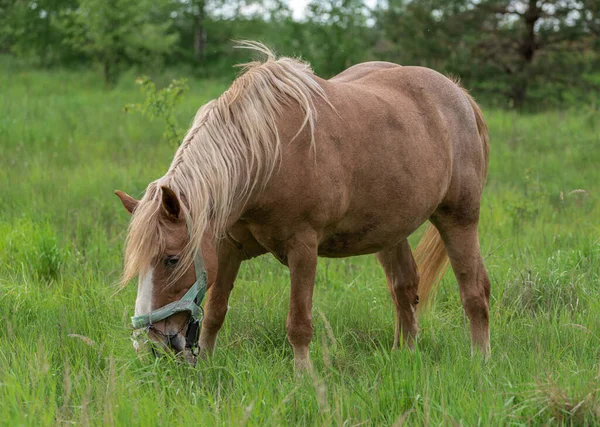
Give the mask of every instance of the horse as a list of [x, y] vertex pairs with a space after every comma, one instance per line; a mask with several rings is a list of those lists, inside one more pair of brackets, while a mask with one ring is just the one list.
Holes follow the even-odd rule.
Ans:
[[[402, 66], [387, 62], [370, 62], [354, 65], [328, 81], [315, 75], [307, 62], [287, 57], [277, 57], [263, 44], [246, 41], [239, 45], [265, 57], [246, 65], [225, 93], [200, 108], [164, 176], [149, 184], [141, 201], [116, 190], [125, 209], [132, 214], [124, 252], [123, 284], [139, 275], [135, 316], [150, 316], [157, 308], [176, 304], [206, 269], [208, 293], [199, 341], [199, 357], [211, 356], [228, 308], [228, 300], [242, 262], [269, 252], [290, 270], [290, 301], [286, 325], [288, 340], [293, 349], [295, 368], [301, 371], [310, 368], [309, 344], [313, 335], [312, 302], [318, 257], [347, 257], [375, 253], [384, 271], [396, 311], [394, 347], [414, 348], [417, 331], [417, 308], [427, 303], [449, 261], [458, 282], [462, 304], [470, 322], [471, 348], [489, 356], [489, 308], [490, 284], [480, 251], [478, 229], [481, 197], [488, 170], [489, 136], [482, 112], [472, 97], [458, 83], [433, 70], [415, 66]], [[150, 339], [176, 353], [186, 352], [186, 329], [190, 329], [190, 311], [178, 310], [146, 324], [151, 326]], [[413, 257], [407, 238], [429, 220]]]

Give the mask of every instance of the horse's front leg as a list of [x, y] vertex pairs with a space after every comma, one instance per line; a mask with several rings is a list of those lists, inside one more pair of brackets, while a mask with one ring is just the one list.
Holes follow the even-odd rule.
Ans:
[[290, 305], [286, 324], [287, 328], [288, 339], [293, 348], [296, 373], [300, 373], [310, 368], [310, 361], [308, 351], [308, 346], [313, 336], [312, 313], [312, 298], [316, 272], [318, 243], [315, 231], [310, 231], [294, 237], [286, 243], [286, 256], [291, 278]]
[[215, 282], [209, 287], [207, 300], [205, 306], [205, 315], [203, 320], [199, 343], [200, 351], [200, 357], [205, 358], [212, 355], [214, 350], [217, 335], [224, 321], [228, 308], [228, 300], [238, 273], [240, 265], [243, 259], [240, 255], [239, 251], [231, 247], [228, 243], [223, 242], [218, 252], [217, 272]]

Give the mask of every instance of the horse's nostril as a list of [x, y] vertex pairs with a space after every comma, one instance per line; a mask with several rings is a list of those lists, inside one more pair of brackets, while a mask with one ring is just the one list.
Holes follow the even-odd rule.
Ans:
[[173, 334], [171, 335], [167, 335], [166, 338], [167, 343], [169, 347], [173, 350], [178, 353], [184, 350], [185, 346], [185, 339], [179, 334]]

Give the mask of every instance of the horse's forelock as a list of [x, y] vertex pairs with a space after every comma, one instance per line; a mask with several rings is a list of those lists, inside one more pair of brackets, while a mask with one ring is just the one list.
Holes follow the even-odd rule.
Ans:
[[165, 248], [165, 237], [162, 228], [162, 219], [158, 183], [153, 181], [148, 187], [144, 196], [133, 213], [129, 227], [125, 248], [125, 260], [124, 269], [122, 277], [122, 284], [124, 285], [139, 274], [151, 266], [153, 259]]
[[[122, 286], [126, 285], [132, 279], [152, 266], [153, 261], [166, 250], [167, 235], [172, 232], [174, 224], [163, 212], [161, 186], [166, 185], [173, 189], [177, 195], [182, 206], [182, 215], [181, 220], [187, 224], [190, 216], [187, 199], [178, 189], [183, 183], [168, 176], [149, 184], [145, 194], [132, 215], [125, 247], [125, 263], [122, 278]], [[192, 238], [188, 242], [180, 255], [180, 260], [170, 279], [171, 283], [180, 278], [193, 263], [194, 255], [200, 246], [200, 239], [194, 239], [193, 235], [203, 235], [204, 229], [197, 229], [195, 222], [189, 221], [194, 224], [188, 232]]]

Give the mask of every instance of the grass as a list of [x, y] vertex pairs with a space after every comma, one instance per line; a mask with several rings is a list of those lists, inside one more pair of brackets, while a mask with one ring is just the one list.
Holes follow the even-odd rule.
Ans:
[[[600, 167], [600, 116], [590, 108], [523, 116], [509, 112], [484, 110], [492, 137], [490, 176], [482, 205], [481, 244], [492, 282], [492, 359], [487, 363], [471, 357], [467, 325], [452, 272], [445, 276], [432, 311], [421, 319], [421, 334], [417, 352], [392, 351], [393, 311], [383, 274], [373, 256], [320, 261], [315, 294], [315, 334], [311, 349], [315, 372], [297, 381], [293, 376], [292, 352], [285, 333], [289, 273], [270, 256], [244, 264], [230, 302], [231, 307], [213, 359], [193, 367], [134, 353], [129, 338], [129, 317], [133, 314], [136, 286], [116, 292], [128, 217], [111, 191], [119, 188], [139, 197], [147, 183], [164, 173], [175, 150], [161, 141], [162, 126], [122, 112], [122, 105], [140, 100], [131, 75], [112, 90], [106, 90], [93, 72], [27, 71], [0, 60], [0, 375], [0, 420], [14, 425], [97, 424], [155, 425], [173, 424], [228, 425], [379, 425], [422, 424], [507, 425], [532, 424], [591, 425], [600, 423]], [[190, 81], [191, 91], [177, 113], [184, 124], [190, 122], [198, 106], [220, 93], [226, 85], [213, 81]]]

